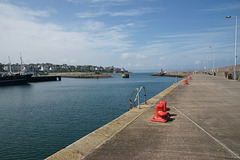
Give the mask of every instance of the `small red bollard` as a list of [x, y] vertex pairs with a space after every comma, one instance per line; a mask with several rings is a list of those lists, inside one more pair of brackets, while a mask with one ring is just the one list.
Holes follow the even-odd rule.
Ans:
[[167, 112], [165, 111], [171, 111], [169, 110], [171, 109], [166, 107], [167, 103], [166, 101], [161, 101], [160, 104], [164, 104], [162, 105], [164, 106], [163, 111]]
[[188, 85], [188, 81], [186, 79], [184, 85]]
[[192, 79], [190, 75], [189, 79], [191, 80]]
[[170, 114], [164, 111], [164, 105], [160, 103], [160, 104], [157, 105], [156, 110], [156, 114], [152, 117], [151, 121], [158, 122], [164, 122], [162, 123], [168, 122], [166, 121], [170, 118]]

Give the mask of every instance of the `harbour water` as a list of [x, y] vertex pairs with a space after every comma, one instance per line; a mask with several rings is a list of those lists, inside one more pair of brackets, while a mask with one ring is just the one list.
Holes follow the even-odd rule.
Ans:
[[[43, 159], [62, 149], [72, 143], [91, 132], [116, 118], [129, 110], [129, 98], [134, 89], [142, 86], [146, 87], [147, 100], [151, 98], [173, 84], [173, 77], [167, 77], [147, 76], [151, 73], [142, 73], [140, 74], [132, 74], [129, 79], [122, 78], [121, 75], [113, 75], [115, 78], [105, 79], [86, 79], [62, 78], [62, 81], [35, 83], [31, 83], [27, 85], [11, 86], [0, 87], [0, 159], [7, 160], [13, 160], [17, 159], [24, 160], [34, 160]], [[141, 100], [144, 99], [142, 94]]]

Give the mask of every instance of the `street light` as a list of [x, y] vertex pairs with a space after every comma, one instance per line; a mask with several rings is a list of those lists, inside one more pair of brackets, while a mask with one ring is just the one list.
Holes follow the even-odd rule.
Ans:
[[227, 16], [224, 18], [228, 18], [235, 17], [236, 18], [236, 22], [235, 35], [235, 63], [234, 76], [234, 80], [238, 79], [237, 78], [237, 74], [236, 70], [237, 64], [237, 16]]
[[211, 46], [208, 47], [212, 49], [213, 49], [213, 61], [212, 59], [213, 63], [213, 69], [212, 67], [213, 77], [215, 74], [215, 48], [214, 48]]

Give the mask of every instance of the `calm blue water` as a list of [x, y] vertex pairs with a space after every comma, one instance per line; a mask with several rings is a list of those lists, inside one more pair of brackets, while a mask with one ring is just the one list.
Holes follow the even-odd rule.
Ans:
[[129, 110], [129, 97], [135, 88], [142, 86], [146, 86], [147, 98], [148, 100], [173, 84], [173, 78], [167, 77], [159, 77], [147, 76], [150, 74], [134, 74], [128, 79], [121, 78], [121, 75], [114, 75], [114, 78], [108, 79], [82, 79], [62, 78], [62, 81], [36, 83], [32, 83], [28, 85], [0, 87], [0, 159], [7, 160], [13, 160], [17, 159], [26, 160], [34, 160], [43, 159], [62, 149], [77, 140], [107, 123]]

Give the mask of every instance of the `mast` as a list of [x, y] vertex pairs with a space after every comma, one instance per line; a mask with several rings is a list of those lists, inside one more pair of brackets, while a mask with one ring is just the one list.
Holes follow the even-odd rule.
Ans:
[[23, 71], [23, 70], [22, 57], [21, 53], [20, 51], [20, 55], [21, 67], [21, 71]]
[[11, 69], [11, 65], [10, 56], [8, 56], [9, 62], [9, 72], [11, 73], [12, 72]]

